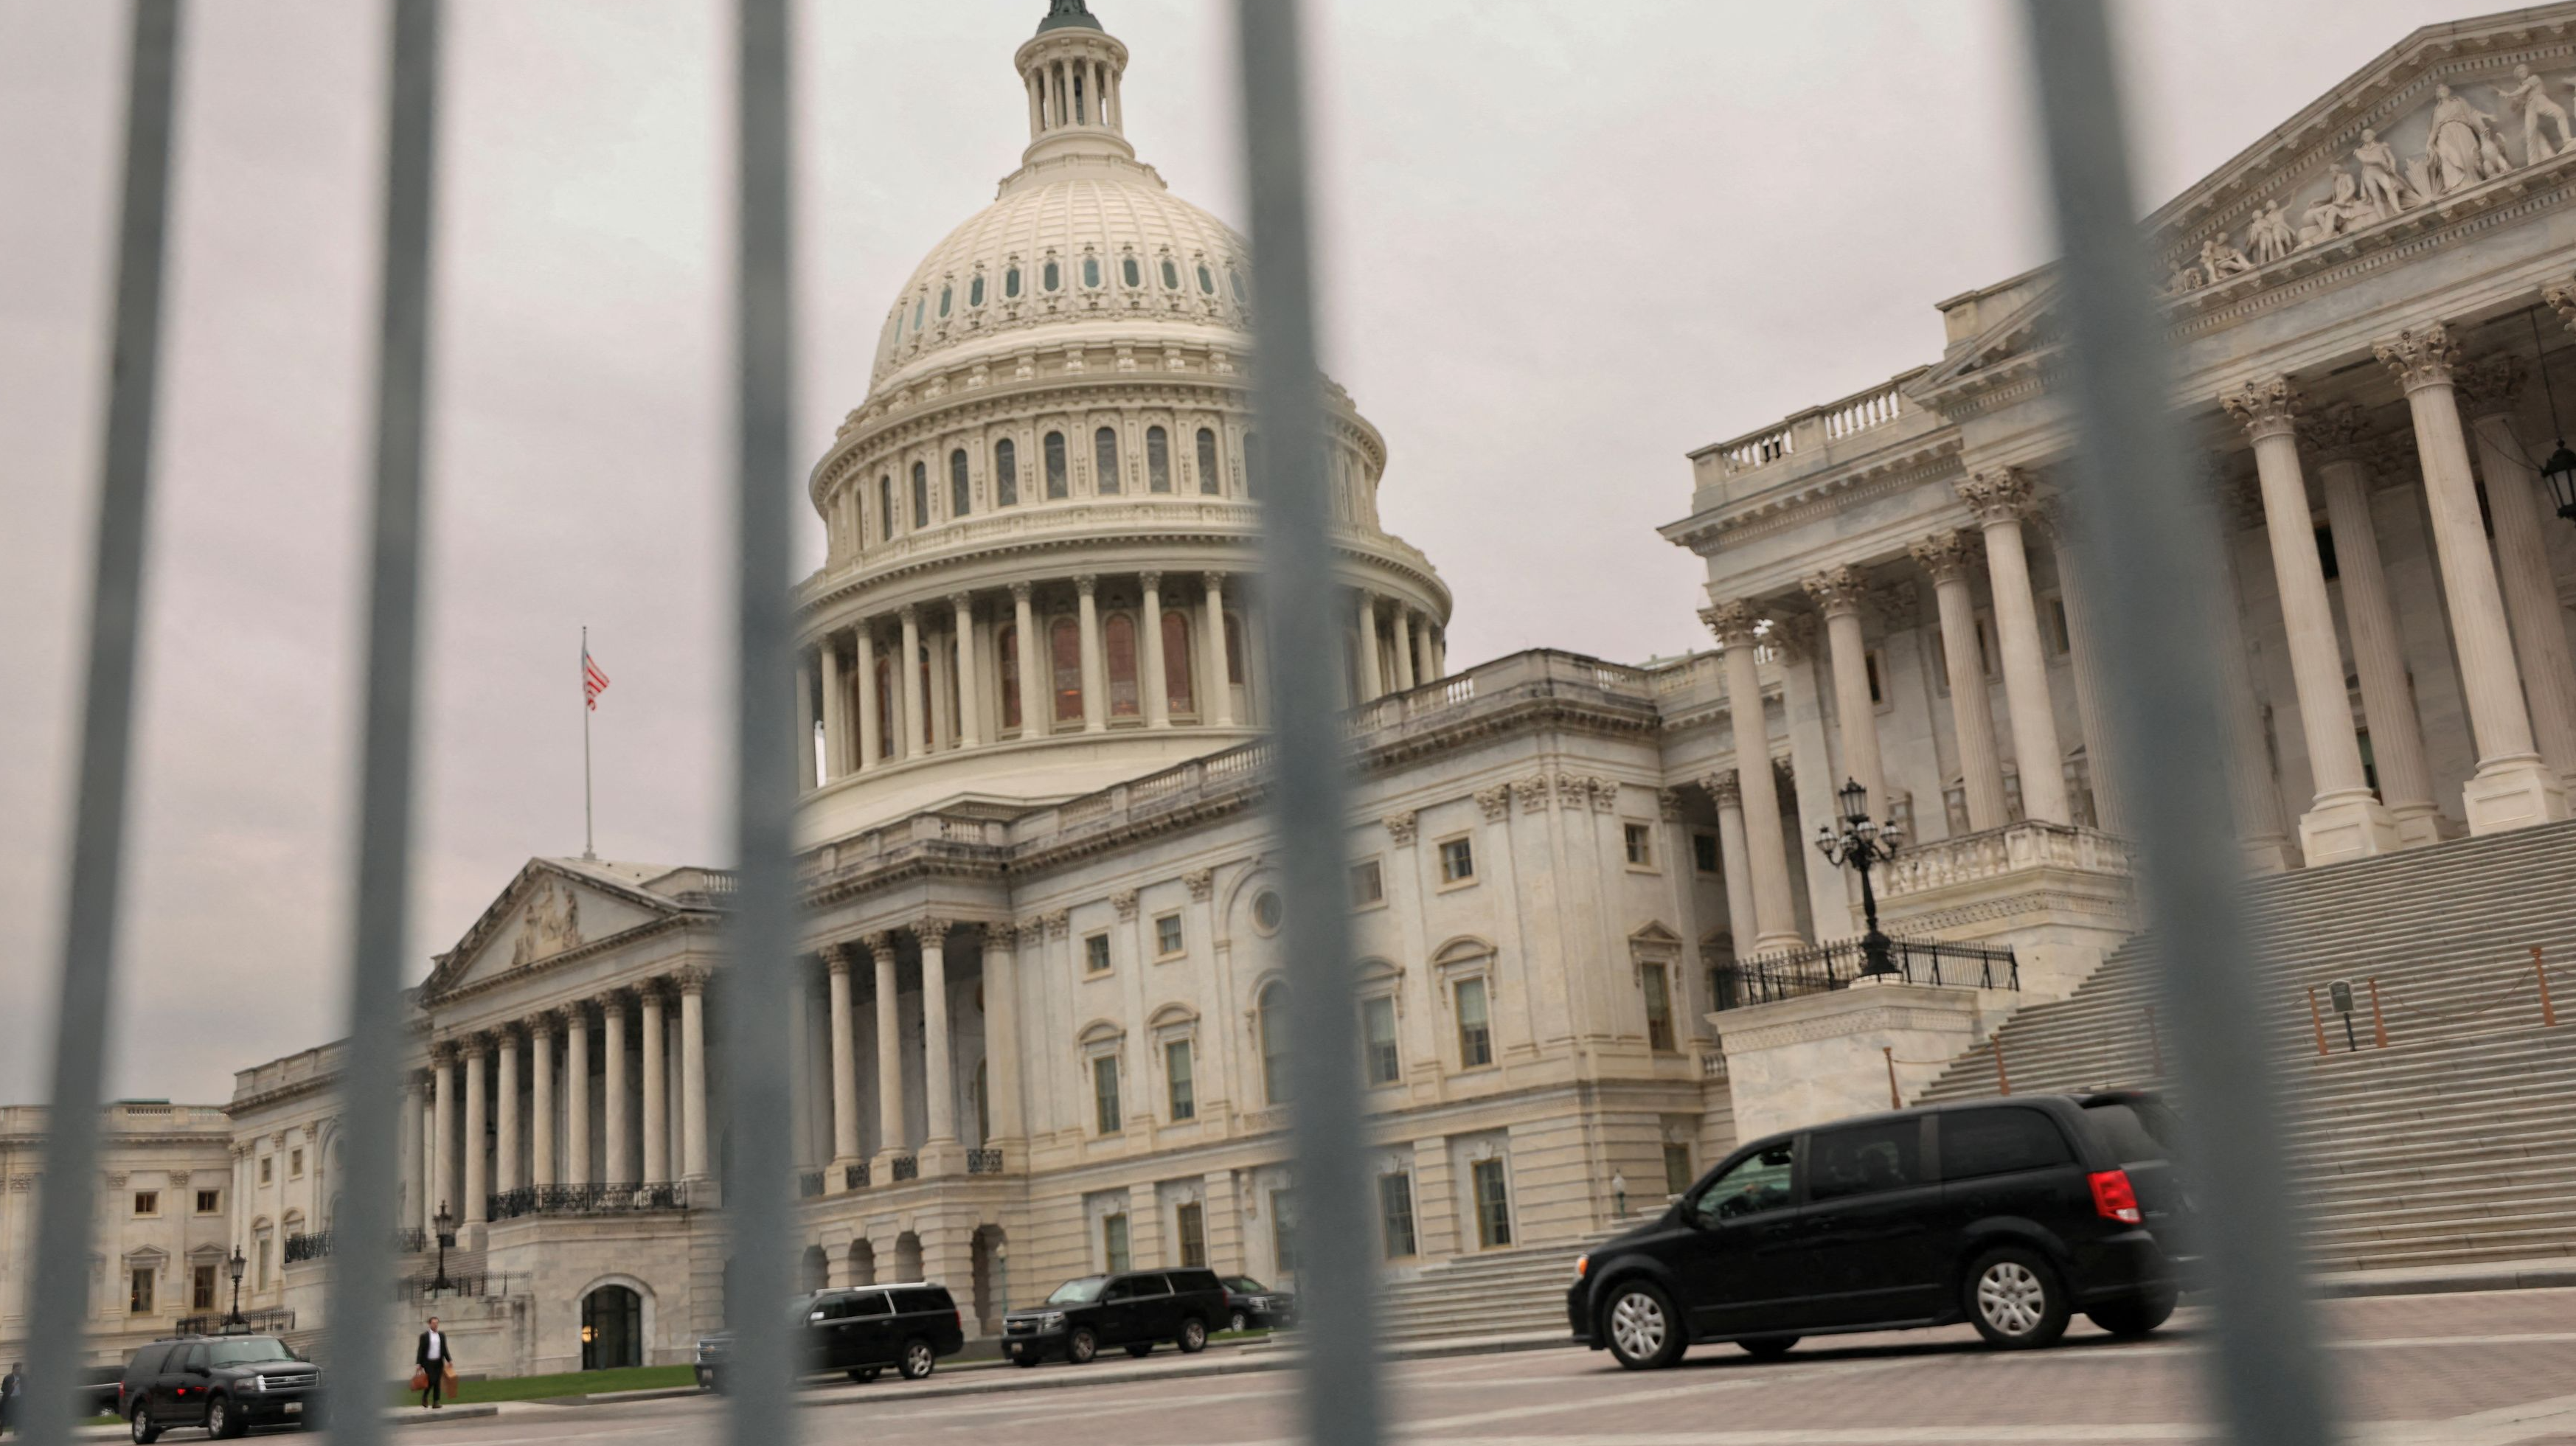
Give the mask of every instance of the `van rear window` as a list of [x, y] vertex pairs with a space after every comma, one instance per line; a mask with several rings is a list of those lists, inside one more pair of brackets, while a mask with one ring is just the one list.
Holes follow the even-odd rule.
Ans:
[[2172, 1111], [2157, 1101], [2141, 1099], [2100, 1101], [2085, 1104], [2085, 1118], [2099, 1132], [2115, 1159], [2123, 1165], [2170, 1160], [2177, 1126]]

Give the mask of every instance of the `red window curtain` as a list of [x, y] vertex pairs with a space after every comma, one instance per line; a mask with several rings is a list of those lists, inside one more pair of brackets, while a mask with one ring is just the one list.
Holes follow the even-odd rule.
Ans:
[[996, 650], [1000, 674], [1002, 725], [1003, 729], [1019, 729], [1023, 721], [1020, 707], [1018, 642], [1015, 625], [1003, 625], [996, 634]]
[[1186, 614], [1177, 610], [1166, 610], [1161, 620], [1166, 693], [1170, 711], [1176, 714], [1194, 713], [1196, 708], [1193, 690], [1189, 626]]
[[1137, 717], [1140, 712], [1136, 627], [1133, 618], [1124, 612], [1109, 615], [1103, 622], [1103, 648], [1108, 676], [1110, 713], [1117, 717]]
[[1052, 624], [1049, 638], [1055, 699], [1054, 716], [1057, 722], [1079, 722], [1083, 717], [1081, 650], [1078, 626], [1071, 618], [1059, 618]]

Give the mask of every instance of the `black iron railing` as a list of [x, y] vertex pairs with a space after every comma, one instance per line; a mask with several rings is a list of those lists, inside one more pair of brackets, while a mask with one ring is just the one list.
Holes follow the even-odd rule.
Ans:
[[1004, 1156], [1002, 1150], [994, 1148], [969, 1149], [967, 1156], [967, 1171], [970, 1175], [999, 1174], [1004, 1171]]
[[429, 1247], [428, 1232], [423, 1226], [397, 1230], [395, 1234], [396, 1248], [398, 1254], [417, 1254], [426, 1252]]
[[237, 1324], [228, 1312], [201, 1313], [178, 1318], [173, 1331], [180, 1335], [247, 1334], [284, 1334], [295, 1329], [295, 1313], [292, 1309], [273, 1307], [242, 1311]]
[[[1714, 1010], [1724, 1010], [1846, 988], [1867, 968], [1860, 939], [1849, 939], [1717, 966], [1712, 972]], [[1907, 983], [1995, 989], [2018, 989], [2017, 961], [2012, 950], [1957, 943], [1890, 938], [1889, 953], [1896, 977]]]
[[289, 1234], [283, 1243], [283, 1263], [290, 1264], [327, 1258], [331, 1252], [331, 1238], [328, 1231], [321, 1232]]
[[894, 1156], [892, 1160], [892, 1177], [895, 1182], [901, 1182], [918, 1178], [919, 1168], [917, 1156], [907, 1154]]
[[871, 1183], [871, 1168], [869, 1162], [861, 1161], [847, 1165], [844, 1169], [844, 1181], [845, 1189], [854, 1190], [865, 1188]]
[[685, 1210], [688, 1206], [687, 1192], [683, 1184], [667, 1183], [526, 1187], [489, 1196], [487, 1218], [494, 1221], [538, 1215], [638, 1213]]
[[824, 1194], [825, 1172], [818, 1170], [802, 1172], [798, 1175], [797, 1190], [798, 1198], [812, 1198]]
[[526, 1277], [500, 1273], [449, 1273], [444, 1284], [439, 1284], [436, 1276], [428, 1272], [422, 1272], [401, 1279], [396, 1284], [396, 1299], [407, 1301], [449, 1297], [470, 1298], [509, 1296], [515, 1287], [521, 1294], [526, 1294]]

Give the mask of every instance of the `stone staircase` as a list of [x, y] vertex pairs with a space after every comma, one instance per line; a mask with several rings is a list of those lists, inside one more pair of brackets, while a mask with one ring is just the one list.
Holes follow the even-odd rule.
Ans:
[[1564, 1299], [1576, 1257], [1594, 1245], [1642, 1222], [1642, 1216], [1577, 1242], [1466, 1254], [1426, 1268], [1412, 1278], [1388, 1282], [1381, 1288], [1378, 1315], [1382, 1343], [1395, 1344], [1452, 1337], [1567, 1331]]
[[[2516, 832], [2258, 881], [2249, 888], [2249, 920], [2262, 978], [2262, 999], [2282, 1061], [2289, 1131], [2315, 1265], [2322, 1269], [2382, 1268], [2576, 1254], [2576, 1115], [2564, 1103], [2576, 1093], [2576, 823]], [[1955, 1060], [1916, 1098], [1926, 1102], [1997, 1094], [1996, 1041], [2015, 1093], [2159, 1084], [2169, 1041], [2154, 1014], [2154, 939], [2144, 935], [2122, 948], [2069, 998], [2019, 1010], [1989, 1042]], [[2350, 1052], [2326, 986], [2339, 977], [2355, 984], [2357, 1052]], [[2529, 946], [2545, 947], [2560, 1026], [2543, 1027]], [[2375, 1048], [2366, 980], [2376, 979], [2391, 1044]], [[2314, 989], [2332, 1052], [2320, 1058], [2307, 1000]]]

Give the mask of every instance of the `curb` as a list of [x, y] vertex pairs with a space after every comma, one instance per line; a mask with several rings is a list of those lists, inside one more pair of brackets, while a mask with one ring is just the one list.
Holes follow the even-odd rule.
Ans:
[[2402, 1296], [2576, 1287], [2576, 1263], [2521, 1267], [2507, 1266], [2486, 1270], [2452, 1272], [2442, 1275], [2406, 1276], [2390, 1271], [2387, 1278], [2373, 1279], [2377, 1272], [2350, 1272], [2318, 1278], [2314, 1294], [2323, 1299], [2377, 1298]]
[[[501, 1414], [499, 1403], [464, 1404], [431, 1412], [415, 1407], [389, 1409], [382, 1414], [383, 1424], [395, 1427], [428, 1427], [495, 1417]], [[123, 1440], [129, 1435], [128, 1428], [123, 1426], [84, 1426], [72, 1432], [76, 1440]]]

